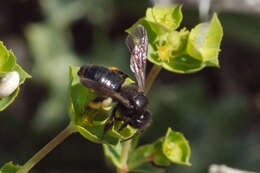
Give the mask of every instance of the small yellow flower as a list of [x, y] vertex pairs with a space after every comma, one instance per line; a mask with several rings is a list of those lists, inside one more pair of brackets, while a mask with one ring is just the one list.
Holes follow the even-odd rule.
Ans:
[[171, 56], [171, 52], [172, 52], [170, 48], [166, 45], [162, 46], [158, 46], [157, 48], [157, 52], [159, 57], [162, 61], [169, 61]]

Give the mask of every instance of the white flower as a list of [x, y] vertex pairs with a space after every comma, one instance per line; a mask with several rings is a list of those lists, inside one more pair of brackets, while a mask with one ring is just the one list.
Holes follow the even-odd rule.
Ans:
[[13, 72], [9, 72], [4, 75], [0, 80], [0, 98], [6, 97], [12, 94], [16, 89], [19, 85], [19, 79], [20, 81], [19, 73], [16, 71], [11, 71]]

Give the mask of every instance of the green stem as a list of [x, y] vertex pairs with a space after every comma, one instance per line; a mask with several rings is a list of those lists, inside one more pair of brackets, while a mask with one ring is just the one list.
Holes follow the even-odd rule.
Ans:
[[127, 162], [128, 158], [128, 154], [131, 147], [131, 140], [127, 140], [129, 141], [124, 142], [123, 146], [122, 157], [122, 163], [123, 167], [119, 170], [118, 169], [118, 173], [127, 173], [128, 171]]
[[151, 88], [152, 85], [154, 81], [158, 75], [161, 69], [161, 67], [154, 64], [151, 70], [148, 75], [146, 82], [146, 86], [145, 95], [147, 95], [147, 94]]
[[62, 131], [46, 145], [39, 151], [29, 160], [16, 172], [19, 173], [28, 173], [33, 166], [34, 166], [42, 159], [51, 151], [58, 145], [61, 143], [69, 136], [74, 132], [75, 132], [75, 128], [73, 124], [70, 123], [66, 128]]
[[[127, 173], [128, 171], [128, 167], [127, 162], [128, 158], [128, 154], [131, 148], [131, 141], [133, 140], [130, 140], [126, 141], [123, 145], [122, 158], [122, 162], [123, 164], [122, 168], [117, 171], [119, 173]], [[154, 64], [151, 70], [148, 75], [148, 76], [146, 80], [146, 87], [145, 94], [146, 96], [149, 91], [154, 81], [158, 75], [161, 69], [161, 67]]]

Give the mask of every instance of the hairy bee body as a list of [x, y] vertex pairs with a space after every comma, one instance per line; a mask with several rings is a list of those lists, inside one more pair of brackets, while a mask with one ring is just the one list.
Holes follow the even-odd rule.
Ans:
[[[118, 103], [114, 108], [111, 115], [109, 120], [104, 128], [104, 133], [113, 125], [116, 120], [125, 121], [120, 128], [119, 131], [128, 125], [130, 125], [135, 128], [139, 129], [136, 134], [142, 132], [145, 128], [151, 124], [151, 115], [147, 109], [148, 101], [147, 97], [144, 95], [145, 89], [145, 80], [146, 60], [148, 52], [148, 36], [146, 31], [143, 25], [138, 24], [134, 29], [132, 29], [126, 39], [126, 44], [131, 54], [130, 63], [130, 69], [135, 75], [138, 85], [138, 86], [132, 84], [126, 85], [124, 84], [125, 80], [128, 76], [116, 68], [107, 68], [102, 66], [92, 65], [86, 65], [82, 66], [78, 72], [79, 77], [82, 84], [88, 88], [94, 89], [97, 93], [102, 94], [104, 99], [107, 97], [111, 98]], [[115, 116], [117, 110], [121, 113], [119, 118]], [[98, 107], [98, 103], [94, 102], [93, 107]], [[100, 100], [99, 98], [94, 101]]]
[[143, 129], [151, 122], [150, 114], [147, 110], [148, 100], [144, 93], [139, 91], [139, 89], [136, 85], [130, 84], [131, 85], [122, 86], [128, 76], [126, 74], [115, 68], [107, 68], [102, 66], [92, 65], [83, 65], [78, 72], [78, 74], [81, 80], [81, 83], [87, 87], [92, 89], [99, 93], [111, 98], [117, 102], [117, 106], [114, 109], [109, 122], [105, 127], [104, 131], [105, 131], [112, 126], [115, 119], [115, 112], [118, 110], [120, 113], [120, 117], [117, 119], [125, 122], [120, 129], [121, 131], [128, 124], [135, 128]]

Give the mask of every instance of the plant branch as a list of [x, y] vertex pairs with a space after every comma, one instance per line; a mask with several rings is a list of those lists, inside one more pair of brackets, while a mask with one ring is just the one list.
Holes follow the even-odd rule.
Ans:
[[[253, 14], [259, 16], [260, 16], [260, 1], [258, 0], [252, 0], [248, 1], [242, 0], [211, 0], [210, 9], [213, 11], [219, 11], [232, 12], [236, 12], [248, 14]], [[198, 7], [201, 0], [169, 0], [168, 4], [171, 3], [178, 3], [186, 5], [191, 7], [196, 8]], [[161, 2], [159, 1], [166, 1], [164, 0], [153, 0], [157, 2], [157, 4]]]
[[[130, 140], [126, 141], [123, 145], [122, 158], [122, 162], [123, 164], [122, 168], [117, 171], [119, 173], [127, 173], [128, 171], [128, 167], [127, 163], [128, 159], [128, 155], [131, 148], [131, 141], [133, 140]], [[151, 70], [148, 75], [146, 82], [146, 89], [145, 94], [146, 96], [149, 91], [154, 81], [158, 75], [161, 69], [161, 67], [154, 64]]]
[[75, 128], [73, 124], [70, 123], [66, 128], [62, 131], [46, 145], [39, 151], [29, 160], [16, 172], [19, 173], [28, 173], [33, 166], [34, 166], [42, 159], [51, 151], [58, 145], [61, 143], [69, 136], [74, 132], [75, 132]]
[[258, 172], [253, 172], [241, 170], [233, 168], [231, 168], [225, 165], [220, 165], [212, 164], [210, 167], [208, 172], [211, 173], [256, 173]]
[[131, 140], [127, 140], [129, 141], [124, 142], [123, 146], [122, 157], [122, 162], [123, 166], [122, 169], [119, 170], [118, 173], [127, 173], [128, 171], [127, 163], [128, 157], [129, 152], [131, 147]]
[[147, 77], [146, 83], [146, 87], [145, 94], [146, 96], [147, 94], [151, 88], [152, 85], [154, 81], [158, 75], [161, 69], [161, 67], [154, 64], [152, 68]]

